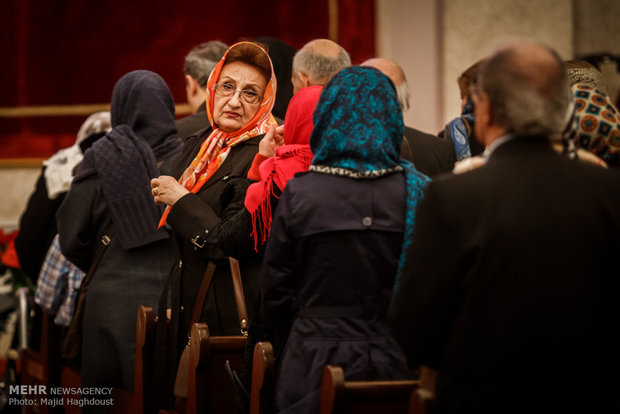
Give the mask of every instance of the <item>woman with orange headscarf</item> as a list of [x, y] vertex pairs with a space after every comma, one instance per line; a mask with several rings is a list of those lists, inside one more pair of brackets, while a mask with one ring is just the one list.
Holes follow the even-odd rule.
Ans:
[[[276, 95], [276, 80], [270, 58], [263, 48], [253, 42], [239, 42], [229, 48], [210, 75], [206, 89], [206, 108], [210, 126], [189, 137], [180, 156], [170, 163], [169, 168], [174, 176], [160, 176], [150, 182], [155, 203], [167, 205], [159, 225], [171, 228], [177, 242], [177, 261], [169, 277], [160, 301], [159, 310], [158, 345], [156, 367], [164, 371], [156, 374], [166, 382], [159, 384], [165, 397], [170, 397], [178, 359], [188, 338], [195, 301], [208, 263], [213, 261], [216, 267], [199, 321], [207, 323], [211, 335], [239, 335], [239, 325], [235, 305], [233, 286], [227, 256], [220, 248], [217, 235], [225, 206], [221, 206], [221, 196], [229, 181], [236, 177], [246, 177], [263, 135], [277, 125], [271, 113]], [[246, 300], [255, 298], [255, 278], [257, 264], [240, 262]], [[167, 309], [170, 309], [170, 324], [165, 323]], [[163, 405], [171, 405], [170, 398]]]

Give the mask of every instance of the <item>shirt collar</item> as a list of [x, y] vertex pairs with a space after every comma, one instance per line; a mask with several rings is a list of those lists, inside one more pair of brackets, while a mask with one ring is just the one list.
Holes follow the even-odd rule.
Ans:
[[507, 134], [500, 137], [495, 140], [487, 147], [486, 148], [483, 154], [483, 157], [488, 160], [488, 159], [497, 148], [507, 142], [510, 141], [515, 138], [515, 135], [511, 134]]

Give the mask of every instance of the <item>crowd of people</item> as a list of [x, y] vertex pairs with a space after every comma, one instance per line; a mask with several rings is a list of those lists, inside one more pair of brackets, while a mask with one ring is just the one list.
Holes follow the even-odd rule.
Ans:
[[[184, 72], [192, 115], [176, 120], [173, 96], [162, 77], [144, 69], [125, 74], [114, 87], [109, 114], [98, 114], [86, 120], [75, 146], [45, 162], [39, 183], [23, 215], [16, 247], [22, 267], [37, 284], [36, 302], [62, 326], [70, 325], [76, 293], [85, 274], [91, 273], [85, 310], [80, 370], [82, 386], [133, 389], [136, 311], [141, 304], [158, 310], [153, 381], [160, 409], [175, 407], [174, 379], [194, 321], [206, 322], [211, 335], [240, 335], [230, 256], [238, 260], [248, 316], [244, 367], [237, 373], [238, 410], [247, 411], [254, 344], [271, 341], [276, 358], [274, 404], [278, 413], [318, 413], [323, 367], [341, 365], [347, 380], [393, 380], [418, 378], [422, 366], [436, 372], [432, 412], [613, 412], [620, 409], [617, 397], [620, 337], [619, 314], [620, 273], [614, 259], [620, 248], [620, 117], [598, 68], [581, 61], [564, 62], [552, 48], [526, 40], [508, 44], [468, 67], [458, 79], [463, 113], [433, 135], [404, 125], [403, 116], [411, 99], [404, 71], [397, 63], [379, 56], [353, 66], [347, 51], [329, 39], [314, 39], [297, 51], [277, 39], [263, 38], [227, 45], [216, 40], [197, 45], [186, 57]], [[98, 406], [84, 406], [84, 412], [103, 410]], [[102, 251], [101, 238], [110, 246]]]

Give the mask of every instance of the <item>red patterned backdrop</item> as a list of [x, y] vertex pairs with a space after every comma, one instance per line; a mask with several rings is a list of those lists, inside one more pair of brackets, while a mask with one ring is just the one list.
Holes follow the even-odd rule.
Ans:
[[88, 105], [108, 103], [114, 83], [124, 74], [134, 69], [147, 69], [159, 73], [168, 83], [177, 104], [185, 103], [185, 96], [182, 69], [184, 56], [194, 45], [204, 41], [218, 39], [231, 44], [240, 39], [268, 36], [282, 39], [297, 49], [312, 38], [329, 37], [330, 18], [329, 4], [337, 4], [338, 42], [350, 53], [354, 64], [373, 56], [375, 51], [374, 0], [326, 0], [299, 2], [284, 0], [215, 1], [113, 0], [94, 1], [74, 0], [43, 1], [27, 0], [2, 0], [0, 7], [0, 92], [0, 158], [46, 158], [59, 149], [73, 144], [78, 129], [87, 115], [24, 116], [19, 110], [40, 106], [42, 112], [54, 105]]

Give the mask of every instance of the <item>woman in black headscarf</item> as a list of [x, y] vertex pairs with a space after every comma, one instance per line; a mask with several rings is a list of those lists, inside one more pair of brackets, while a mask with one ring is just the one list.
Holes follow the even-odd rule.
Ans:
[[[181, 141], [176, 134], [173, 97], [164, 80], [153, 72], [141, 70], [125, 74], [114, 87], [111, 105], [112, 131], [98, 141], [87, 151], [71, 188], [57, 214], [60, 243], [63, 254], [83, 271], [87, 271], [100, 244], [99, 239], [113, 229], [112, 240], [96, 270], [88, 290], [84, 319], [81, 372], [82, 387], [121, 387], [132, 390], [136, 316], [138, 305], [156, 306], [164, 279], [172, 264], [171, 246], [168, 230], [156, 228], [164, 208], [153, 203], [149, 180], [160, 175], [159, 162], [180, 150]], [[90, 405], [84, 409], [97, 408]]]

